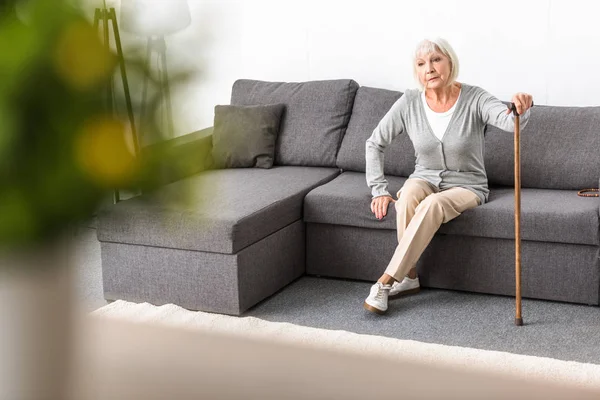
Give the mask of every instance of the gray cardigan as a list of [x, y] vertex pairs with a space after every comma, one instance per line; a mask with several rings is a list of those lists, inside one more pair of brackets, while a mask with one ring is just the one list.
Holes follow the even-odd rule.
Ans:
[[[507, 106], [495, 97], [477, 86], [462, 84], [461, 93], [442, 141], [435, 136], [429, 125], [419, 90], [407, 90], [395, 103], [379, 123], [366, 143], [366, 179], [373, 197], [388, 195], [388, 183], [384, 176], [384, 150], [399, 133], [406, 133], [412, 141], [416, 156], [415, 171], [408, 177], [425, 179], [442, 191], [452, 187], [463, 187], [474, 192], [481, 200], [481, 204], [487, 203], [489, 191], [486, 172], [484, 165], [484, 130], [487, 123], [509, 132], [514, 132], [514, 114], [506, 114]], [[525, 127], [529, 119], [529, 110], [520, 117], [521, 129]]]

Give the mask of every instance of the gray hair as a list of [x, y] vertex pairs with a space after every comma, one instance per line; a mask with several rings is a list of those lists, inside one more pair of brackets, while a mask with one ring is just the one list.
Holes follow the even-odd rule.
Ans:
[[420, 81], [419, 82], [416, 66], [416, 59], [422, 55], [431, 53], [435, 51], [441, 53], [449, 59], [451, 66], [451, 72], [447, 84], [449, 85], [456, 81], [459, 73], [459, 61], [457, 56], [450, 44], [444, 38], [438, 38], [434, 39], [428, 39], [422, 40], [417, 46], [413, 58], [413, 71], [415, 79], [421, 90], [425, 89]]

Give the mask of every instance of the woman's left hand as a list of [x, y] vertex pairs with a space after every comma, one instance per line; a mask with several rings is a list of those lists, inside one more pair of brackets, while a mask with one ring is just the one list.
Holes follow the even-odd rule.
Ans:
[[[533, 101], [533, 96], [527, 93], [516, 93], [512, 98], [512, 103], [514, 103], [516, 107], [518, 115], [522, 115], [525, 112], [532, 107]], [[510, 114], [511, 110], [509, 107], [506, 114]]]

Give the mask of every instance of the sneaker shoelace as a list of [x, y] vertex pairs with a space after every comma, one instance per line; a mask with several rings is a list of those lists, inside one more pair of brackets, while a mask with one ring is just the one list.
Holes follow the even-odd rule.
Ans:
[[383, 297], [384, 291], [384, 289], [382, 284], [378, 283], [377, 286], [377, 293], [375, 294], [375, 298], [379, 300], [383, 300], [384, 296]]

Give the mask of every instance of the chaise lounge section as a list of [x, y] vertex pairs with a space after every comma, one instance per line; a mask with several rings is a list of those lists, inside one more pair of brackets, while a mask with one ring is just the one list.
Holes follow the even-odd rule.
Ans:
[[303, 84], [262, 84], [252, 81], [239, 80], [233, 87], [232, 104], [285, 104], [287, 117], [282, 122], [276, 154], [276, 165], [270, 169], [250, 168], [209, 169], [211, 141], [210, 130], [173, 139], [168, 154], [175, 165], [164, 165], [163, 174], [169, 183], [156, 192], [126, 200], [105, 209], [99, 215], [98, 234], [101, 250], [105, 298], [162, 304], [173, 303], [189, 309], [237, 315], [274, 293], [305, 273], [305, 225], [302, 219], [303, 201], [307, 193], [335, 178], [340, 173], [335, 164], [335, 156], [347, 125], [358, 84], [350, 79]]

